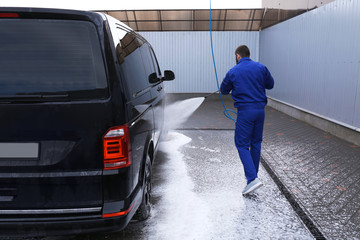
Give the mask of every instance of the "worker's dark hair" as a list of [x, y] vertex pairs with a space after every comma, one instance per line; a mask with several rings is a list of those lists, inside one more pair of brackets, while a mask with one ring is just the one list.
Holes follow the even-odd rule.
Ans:
[[242, 58], [245, 57], [250, 57], [250, 52], [249, 48], [245, 45], [241, 45], [236, 49], [235, 54], [239, 54]]

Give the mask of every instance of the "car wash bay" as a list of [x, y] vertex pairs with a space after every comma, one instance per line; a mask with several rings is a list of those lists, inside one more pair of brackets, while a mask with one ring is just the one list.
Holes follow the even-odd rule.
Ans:
[[[234, 123], [223, 116], [221, 103], [217, 94], [208, 97], [188, 119], [179, 119], [178, 111], [187, 113], [186, 109], [195, 109], [189, 105], [197, 104], [202, 94], [175, 94], [168, 96], [167, 120], [177, 123], [167, 137], [161, 144], [159, 153], [153, 167], [153, 207], [150, 219], [143, 222], [132, 222], [123, 232], [81, 236], [76, 237], [77, 240], [90, 239], [270, 239], [342, 239], [359, 237], [357, 209], [355, 205], [359, 203], [358, 189], [356, 163], [360, 155], [360, 148], [280, 112], [270, 107], [266, 108], [264, 139], [262, 151], [262, 162], [259, 175], [265, 185], [249, 197], [242, 197], [241, 192], [246, 182], [233, 140]], [[227, 107], [231, 108], [232, 101], [227, 95], [224, 99]], [[342, 163], [340, 155], [346, 156], [346, 164]]]

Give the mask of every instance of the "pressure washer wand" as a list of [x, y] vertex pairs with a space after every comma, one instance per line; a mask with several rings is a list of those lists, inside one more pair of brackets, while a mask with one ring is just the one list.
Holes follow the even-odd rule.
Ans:
[[209, 94], [204, 97], [205, 99], [213, 95], [214, 94], [219, 93], [219, 90], [218, 90], [214, 92]]

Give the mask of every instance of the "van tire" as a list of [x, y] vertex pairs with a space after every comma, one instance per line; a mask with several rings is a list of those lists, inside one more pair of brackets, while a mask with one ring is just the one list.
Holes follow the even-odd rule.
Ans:
[[144, 174], [143, 185], [144, 183], [143, 189], [143, 195], [141, 203], [137, 211], [134, 216], [134, 218], [138, 221], [143, 221], [149, 218], [151, 210], [151, 200], [152, 176], [152, 164], [149, 156], [147, 156], [144, 168]]

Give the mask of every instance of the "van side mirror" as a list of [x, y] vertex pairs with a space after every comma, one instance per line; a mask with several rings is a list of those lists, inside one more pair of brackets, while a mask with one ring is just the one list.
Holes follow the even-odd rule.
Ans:
[[154, 72], [150, 74], [148, 78], [150, 84], [151, 82], [151, 84], [159, 82], [161, 80], [156, 76], [158, 75]]
[[174, 72], [173, 72], [170, 70], [165, 70], [164, 73], [164, 77], [161, 79], [164, 81], [170, 81], [175, 79], [175, 75]]

